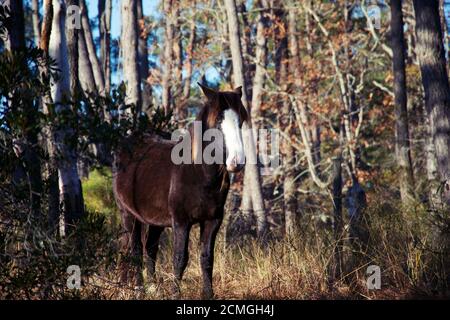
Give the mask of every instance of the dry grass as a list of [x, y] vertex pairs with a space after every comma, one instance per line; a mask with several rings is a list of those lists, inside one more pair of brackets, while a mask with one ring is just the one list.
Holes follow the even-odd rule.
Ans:
[[[368, 193], [368, 205], [363, 226], [369, 237], [366, 246], [354, 246], [348, 237], [348, 224], [344, 229], [341, 240], [344, 244], [342, 251], [343, 260], [341, 276], [332, 277], [337, 267], [334, 257], [336, 245], [330, 223], [331, 215], [325, 198], [322, 206], [305, 209], [301, 222], [301, 232], [295, 238], [286, 238], [283, 234], [282, 211], [273, 210], [270, 217], [279, 224], [271, 224], [272, 239], [263, 246], [251, 237], [227, 234], [227, 246], [225, 242], [225, 224], [221, 229], [216, 243], [213, 281], [216, 299], [381, 299], [436, 298], [450, 297], [450, 259], [449, 248], [450, 220], [448, 212], [429, 212], [424, 204], [418, 203], [405, 207], [399, 205], [387, 188], [380, 188]], [[11, 251], [11, 256], [0, 255], [4, 262], [0, 264], [0, 299], [161, 299], [172, 299], [172, 258], [171, 231], [167, 229], [162, 238], [157, 267], [157, 280], [155, 284], [146, 283], [144, 292], [119, 283], [117, 265], [118, 214], [112, 206], [106, 215], [98, 210], [91, 212], [80, 235], [85, 242], [85, 249], [77, 252], [70, 241], [58, 241], [54, 239], [43, 239], [43, 243], [29, 240], [26, 245], [20, 245], [21, 251], [13, 250], [13, 243], [25, 243], [18, 233], [11, 229], [0, 228], [0, 247]], [[202, 281], [199, 246], [199, 227], [193, 227], [190, 239], [190, 258], [181, 287], [182, 299], [200, 299]], [[67, 275], [66, 268], [72, 264], [80, 264], [84, 281], [81, 290], [69, 290], [66, 286]], [[378, 265], [381, 270], [381, 290], [368, 290], [366, 283], [368, 265]], [[15, 225], [22, 226], [19, 218], [13, 221]], [[15, 261], [22, 261], [20, 269]], [[98, 192], [97, 197], [103, 197], [103, 192]]]
[[[262, 246], [252, 239], [239, 246], [225, 246], [223, 233], [219, 234], [215, 250], [214, 279], [214, 291], [217, 299], [393, 299], [416, 298], [438, 298], [448, 296], [448, 254], [440, 254], [433, 252], [427, 244], [430, 240], [425, 219], [426, 212], [419, 207], [405, 214], [396, 208], [390, 208], [391, 212], [386, 212], [387, 207], [383, 205], [378, 206], [374, 204], [366, 222], [371, 235], [368, 246], [363, 250], [352, 249], [347, 240], [344, 252], [345, 266], [342, 276], [334, 280], [329, 276], [335, 265], [333, 258], [334, 241], [329, 237], [329, 231], [325, 228], [310, 227], [304, 236], [289, 240], [281, 238]], [[103, 298], [122, 299], [171, 299], [171, 275], [172, 269], [170, 235], [169, 233], [158, 258], [156, 284], [146, 285], [146, 294], [113, 283], [118, 279], [115, 275], [108, 277], [113, 285], [97, 278], [93, 283], [100, 286]], [[199, 299], [202, 285], [199, 250], [199, 229], [194, 227], [191, 234], [190, 245], [190, 258], [182, 285], [182, 299]], [[382, 273], [382, 286], [380, 290], [367, 290], [365, 269], [372, 264], [379, 265]], [[407, 223], [410, 218], [418, 223]], [[87, 285], [86, 294], [91, 290]]]

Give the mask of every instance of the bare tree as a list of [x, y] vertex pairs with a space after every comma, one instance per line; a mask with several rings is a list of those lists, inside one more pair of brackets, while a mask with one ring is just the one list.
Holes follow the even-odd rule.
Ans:
[[[37, 122], [33, 101], [25, 99], [16, 106], [14, 101], [8, 106], [13, 110], [22, 112], [26, 118], [27, 127], [22, 134], [13, 138], [13, 148], [23, 165], [27, 174], [28, 183], [30, 190], [31, 210], [31, 214], [38, 222], [41, 215], [41, 199], [42, 187], [41, 162], [36, 147], [38, 142], [37, 127]], [[9, 0], [4, 3], [10, 10], [13, 21], [8, 27], [8, 37], [7, 46], [13, 53], [19, 53], [26, 48], [24, 33], [25, 26], [24, 21], [23, 0]], [[9, 93], [14, 96], [14, 92]]]
[[[78, 174], [77, 167], [77, 155], [70, 142], [74, 135], [73, 129], [59, 123], [51, 138], [57, 151], [58, 156], [58, 160], [57, 164], [58, 168], [60, 197], [64, 213], [66, 228], [72, 226], [84, 215], [84, 207], [81, 184]], [[49, 43], [49, 55], [54, 58], [62, 75], [58, 80], [53, 82], [51, 86], [51, 93], [52, 99], [55, 104], [55, 110], [56, 114], [61, 115], [71, 110], [70, 106], [67, 102], [71, 96], [69, 72], [70, 72], [68, 57], [67, 44], [65, 33], [65, 5], [63, 1], [59, 0], [53, 0], [53, 19], [51, 33]]]
[[5, 0], [4, 5], [10, 9], [12, 22], [8, 27], [8, 37], [6, 43], [6, 49], [13, 51], [23, 49], [25, 45], [25, 37], [24, 14], [23, 4], [22, 0]]
[[180, 2], [176, 1], [172, 4], [173, 10], [173, 37], [172, 42], [173, 62], [173, 82], [175, 89], [175, 91], [173, 95], [178, 105], [179, 99], [179, 95], [181, 94], [182, 84], [182, 77], [183, 61], [182, 32], [182, 25], [179, 17], [181, 10], [180, 6]]
[[111, 33], [110, 35], [111, 26], [112, 0], [99, 0], [98, 4], [99, 20], [100, 41], [101, 61], [105, 84], [105, 90], [108, 94], [110, 92], [111, 84], [111, 73], [110, 54], [111, 50], [110, 45]]
[[[53, 130], [50, 125], [46, 125], [43, 130], [43, 134], [47, 139], [46, 147], [49, 158], [47, 165], [47, 178], [49, 187], [48, 210], [48, 225], [50, 233], [55, 233], [57, 230], [60, 214], [58, 179], [58, 171], [56, 161], [56, 150], [53, 137]], [[40, 47], [47, 57], [49, 54], [49, 44], [53, 21], [53, 7], [52, 0], [44, 0], [43, 3], [44, 12], [41, 32]], [[43, 112], [48, 115], [49, 113], [49, 107], [52, 103], [52, 99], [51, 94], [47, 94], [42, 97]], [[41, 71], [42, 78], [48, 77], [49, 72], [46, 67], [42, 67], [40, 71]]]
[[99, 60], [97, 56], [96, 50], [92, 34], [91, 26], [89, 20], [88, 11], [85, 0], [80, 0], [82, 30], [83, 30], [89, 61], [91, 65], [97, 90], [97, 92], [101, 94], [105, 94], [105, 84], [103, 71]]
[[[247, 161], [245, 171], [245, 175], [248, 179], [244, 179], [244, 188], [249, 188], [251, 196], [252, 207], [257, 220], [257, 230], [260, 237], [266, 233], [267, 229], [267, 220], [261, 186], [258, 168], [256, 162], [256, 150], [254, 143], [251, 120], [243, 129], [243, 135], [246, 151]], [[233, 66], [233, 76], [235, 86], [242, 86], [242, 100], [245, 107], [250, 114], [246, 86], [244, 78], [244, 71], [239, 32], [239, 24], [237, 14], [235, 0], [225, 0], [225, 5], [228, 19], [229, 37]]]
[[36, 47], [37, 46], [38, 46], [40, 42], [40, 28], [39, 9], [39, 0], [32, 0], [31, 3], [32, 13], [33, 33]]
[[139, 73], [138, 38], [137, 15], [137, 0], [122, 0], [121, 5], [122, 22], [121, 45], [123, 60], [123, 78], [126, 85], [126, 104], [135, 104], [137, 113], [141, 111], [141, 91]]
[[267, 54], [266, 37], [268, 21], [268, 18], [263, 10], [267, 9], [262, 1], [260, 0], [255, 3], [255, 7], [259, 10], [257, 17], [256, 42], [256, 65], [255, 74], [253, 80], [252, 101], [251, 106], [252, 118], [254, 127], [258, 129], [261, 115], [261, 110], [262, 95], [265, 79]]
[[416, 39], [417, 37], [416, 51], [420, 65], [423, 86], [425, 94], [425, 103], [430, 125], [430, 132], [434, 145], [437, 162], [437, 166], [441, 182], [447, 182], [450, 178], [449, 164], [450, 158], [450, 91], [443, 45], [443, 38], [440, 20], [438, 0], [413, 0], [416, 19]]
[[193, 68], [193, 61], [194, 47], [196, 40], [196, 27], [195, 12], [194, 12], [190, 26], [188, 43], [186, 49], [186, 57], [184, 61], [185, 78], [183, 90], [183, 99], [184, 101], [188, 99], [190, 95], [191, 87], [191, 80]]
[[[67, 10], [67, 19], [65, 20], [70, 22], [65, 24], [65, 32], [67, 40], [68, 59], [69, 65], [70, 88], [70, 96], [74, 99], [77, 95], [78, 87], [79, 83], [78, 78], [78, 41], [79, 33], [77, 28], [69, 23], [71, 22], [75, 22], [78, 14], [78, 10]], [[79, 0], [66, 0], [67, 7], [75, 8], [79, 8]]]
[[148, 49], [147, 48], [148, 30], [146, 29], [145, 18], [143, 12], [142, 4], [143, 0], [138, 0], [137, 7], [137, 12], [139, 32], [138, 44], [139, 64], [139, 71], [140, 79], [142, 83], [142, 101], [143, 111], [147, 112], [152, 102], [152, 90], [151, 86], [148, 82], [147, 79], [149, 76]]
[[79, 79], [81, 87], [84, 92], [98, 93], [95, 81], [92, 65], [89, 57], [89, 53], [87, 47], [85, 33], [81, 32], [79, 36], [78, 42], [79, 58]]
[[41, 36], [40, 43], [40, 47], [47, 55], [48, 53], [50, 36], [52, 27], [53, 15], [53, 9], [52, 0], [44, 0], [43, 4], [44, 10], [44, 15], [43, 19]]
[[165, 37], [163, 57], [162, 78], [162, 105], [167, 115], [172, 107], [171, 99], [172, 101], [171, 92], [171, 86], [170, 82], [171, 78], [172, 61], [173, 53], [172, 54], [173, 46], [173, 32], [174, 25], [173, 18], [173, 5], [172, 0], [163, 0], [163, 10], [165, 14], [166, 18], [165, 25]]
[[409, 132], [407, 104], [406, 80], [405, 63], [405, 56], [406, 52], [403, 28], [404, 30], [402, 8], [402, 0], [391, 0], [391, 35], [393, 58], [394, 89], [395, 99], [396, 135], [396, 156], [398, 165], [400, 170], [399, 181], [402, 201], [407, 202], [414, 198], [413, 179], [413, 173], [410, 149]]
[[[283, 155], [283, 195], [284, 205], [285, 227], [285, 234], [289, 237], [295, 234], [297, 223], [297, 204], [296, 191], [297, 185], [295, 179], [295, 152], [290, 138], [293, 133], [294, 123], [291, 101], [286, 96], [282, 96], [280, 106], [281, 114], [279, 118], [280, 127], [284, 134], [284, 138], [281, 145], [281, 151]], [[288, 92], [289, 76], [288, 41], [286, 20], [285, 15], [285, 11], [281, 4], [277, 3], [281, 6], [274, 11], [277, 19], [276, 37], [280, 39], [277, 42], [277, 50], [275, 58], [275, 63], [278, 67], [276, 69], [276, 78], [282, 92]]]

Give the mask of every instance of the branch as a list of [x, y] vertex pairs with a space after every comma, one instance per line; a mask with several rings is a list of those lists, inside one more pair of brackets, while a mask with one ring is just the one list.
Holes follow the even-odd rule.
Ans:
[[361, 7], [362, 10], [366, 18], [368, 27], [371, 34], [375, 41], [375, 48], [380, 43], [381, 47], [386, 54], [391, 58], [393, 57], [393, 53], [391, 48], [385, 44], [380, 41], [379, 37], [376, 32], [375, 28], [372, 21], [369, 16], [365, 6], [363, 1]]
[[389, 94], [390, 96], [395, 97], [395, 96], [392, 90], [388, 88], [382, 84], [378, 82], [375, 79], [374, 81], [373, 79], [372, 84], [381, 90]]

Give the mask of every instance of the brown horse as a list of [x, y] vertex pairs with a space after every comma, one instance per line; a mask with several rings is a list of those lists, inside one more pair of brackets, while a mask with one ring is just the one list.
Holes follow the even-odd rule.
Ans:
[[[221, 151], [226, 158], [225, 163], [190, 163], [174, 164], [172, 151], [176, 143], [156, 136], [145, 137], [138, 142], [130, 141], [116, 153], [116, 157], [113, 184], [116, 201], [121, 211], [124, 232], [121, 239], [122, 253], [126, 253], [134, 260], [133, 275], [138, 285], [142, 285], [142, 259], [145, 251], [148, 275], [151, 280], [154, 276], [160, 234], [166, 227], [173, 227], [173, 263], [175, 283], [175, 293], [180, 294], [179, 285], [188, 261], [188, 246], [190, 230], [193, 224], [200, 223], [201, 263], [203, 278], [202, 298], [209, 298], [213, 297], [212, 280], [214, 245], [216, 236], [223, 219], [225, 201], [229, 188], [229, 172], [236, 172], [242, 169], [245, 159], [241, 132], [242, 124], [249, 117], [241, 101], [241, 87], [229, 92], [220, 92], [200, 85], [208, 100], [197, 117], [202, 129], [202, 137], [207, 129], [217, 129], [225, 147]], [[192, 127], [188, 132], [193, 135], [191, 159], [198, 157], [198, 150], [195, 146], [198, 136]], [[122, 281], [128, 281], [129, 261], [123, 259], [122, 268]], [[198, 145], [205, 151], [206, 144], [202, 142]], [[144, 231], [144, 225], [148, 225], [148, 232]]]

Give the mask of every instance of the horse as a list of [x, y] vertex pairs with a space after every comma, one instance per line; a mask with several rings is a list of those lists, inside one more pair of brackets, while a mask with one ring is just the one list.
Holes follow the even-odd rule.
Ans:
[[[196, 224], [200, 224], [200, 234], [201, 256], [200, 261], [203, 281], [202, 298], [207, 299], [213, 298], [212, 281], [215, 239], [222, 222], [224, 214], [224, 207], [230, 184], [229, 173], [239, 172], [244, 167], [245, 161], [244, 145], [242, 139], [242, 126], [249, 116], [242, 102], [242, 88], [238, 87], [232, 91], [218, 91], [199, 84], [207, 100], [195, 120], [201, 122], [202, 136], [209, 129], [219, 130], [224, 147], [221, 152], [226, 162], [208, 164], [204, 161], [175, 164], [172, 158], [172, 151], [177, 143], [154, 135], [144, 137], [138, 141], [128, 141], [117, 151], [114, 165], [113, 186], [115, 198], [121, 214], [123, 231], [120, 241], [122, 257], [128, 256], [131, 260], [122, 259], [121, 266], [121, 281], [127, 283], [132, 259], [133, 263], [132, 274], [138, 286], [143, 285], [142, 268], [145, 259], [148, 278], [154, 280], [155, 268], [160, 236], [164, 228], [171, 227], [173, 231], [173, 259], [174, 295], [180, 296], [180, 285], [188, 260], [188, 244], [191, 227]], [[195, 137], [191, 140], [192, 145], [191, 160], [198, 158], [199, 145], [204, 151], [206, 144], [203, 140], [196, 145], [198, 135], [191, 125], [188, 132]]]

